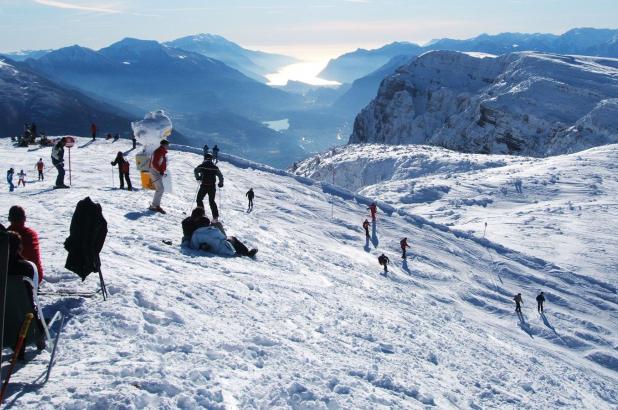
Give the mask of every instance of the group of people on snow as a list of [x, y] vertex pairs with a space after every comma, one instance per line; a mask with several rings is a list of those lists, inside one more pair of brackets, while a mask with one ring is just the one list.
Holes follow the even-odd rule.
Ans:
[[[16, 187], [14, 183], [15, 171], [12, 167], [7, 170], [7, 175], [6, 175], [9, 192], [13, 192]], [[37, 162], [34, 167], [38, 172], [38, 181], [44, 180], [44, 172], [45, 166], [41, 157]], [[21, 186], [26, 187], [26, 178], [27, 174], [22, 168], [19, 173], [16, 174], [18, 179], [17, 187]]]
[[[544, 292], [542, 291], [537, 295], [536, 299], [537, 303], [537, 312], [543, 314], [544, 312], [544, 303], [546, 299], [545, 300]], [[522, 311], [521, 310], [521, 306], [523, 305], [523, 301], [521, 293], [519, 293], [512, 299], [514, 300], [516, 305], [515, 310], [515, 312], [521, 315]]]
[[212, 150], [212, 154], [210, 152], [210, 150], [208, 144], [205, 144], [203, 148], [203, 152], [204, 160], [206, 160], [206, 156], [210, 154], [213, 156], [210, 158], [216, 163], [218, 163], [218, 159], [219, 149], [217, 145], [215, 144]]

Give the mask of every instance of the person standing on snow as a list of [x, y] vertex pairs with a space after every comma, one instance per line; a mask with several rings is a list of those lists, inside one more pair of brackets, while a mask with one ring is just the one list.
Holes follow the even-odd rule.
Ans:
[[410, 247], [407, 242], [407, 237], [404, 237], [400, 242], [400, 244], [402, 252], [402, 259], [405, 259], [406, 257], [406, 248], [410, 248]]
[[35, 167], [38, 172], [38, 181], [40, 181], [44, 180], [44, 170], [45, 166], [43, 161], [41, 157], [37, 163], [36, 163]]
[[24, 188], [26, 184], [25, 180], [26, 174], [22, 168], [18, 174], [18, 186], [19, 188], [20, 184], [24, 186]]
[[54, 188], [68, 188], [70, 187], [64, 184], [65, 169], [64, 171], [64, 148], [66, 141], [63, 136], [54, 146], [52, 149], [51, 157], [52, 163], [59, 173], [56, 179], [56, 183]]
[[213, 156], [209, 152], [205, 156], [204, 162], [194, 169], [195, 179], [202, 182], [198, 192], [196, 201], [198, 207], [204, 208], [203, 198], [208, 194], [209, 204], [214, 222], [217, 221], [219, 216], [217, 205], [215, 201], [216, 191], [216, 180], [219, 179], [218, 187], [222, 189], [224, 182], [223, 176], [218, 167], [212, 162]]
[[374, 202], [366, 209], [370, 210], [372, 219], [375, 223], [376, 220], [377, 206], [375, 202]]
[[366, 238], [369, 239], [370, 237], [369, 228], [370, 224], [368, 220], [366, 218], [362, 225], [364, 229], [366, 234]]
[[536, 297], [537, 305], [537, 309], [539, 313], [543, 313], [544, 312], [544, 308], [543, 305], [545, 301], [544, 292], [540, 292], [540, 294]]
[[218, 163], [218, 157], [219, 149], [217, 145], [215, 144], [212, 151], [213, 155], [213, 160], [216, 162], [214, 163]]
[[388, 267], [387, 267], [390, 262], [390, 260], [384, 253], [378, 257], [378, 260], [379, 264], [383, 266], [384, 270], [384, 274], [385, 276], [388, 272]]
[[253, 188], [250, 188], [248, 192], [247, 191], [246, 196], [248, 199], [248, 210], [252, 210], [253, 209], [253, 205], [254, 193]]
[[167, 169], [167, 159], [166, 155], [168, 151], [169, 142], [166, 140], [161, 140], [160, 145], [153, 153], [151, 157], [149, 171], [151, 180], [155, 187], [155, 192], [151, 206], [149, 208], [150, 210], [164, 214], [166, 213], [160, 206], [162, 197], [164, 192], [163, 178]]
[[43, 269], [41, 259], [41, 255], [39, 243], [39, 238], [37, 232], [31, 228], [25, 226], [26, 218], [25, 210], [20, 206], [12, 206], [9, 210], [8, 219], [10, 223], [8, 230], [18, 233], [21, 237], [22, 241], [22, 254], [25, 259], [35, 264], [38, 272], [38, 281], [37, 285], [43, 280]]
[[521, 293], [518, 293], [514, 298], [515, 304], [516, 302], [516, 307], [515, 311], [520, 314], [521, 314], [521, 306], [523, 303]]
[[96, 140], [97, 128], [96, 124], [93, 122], [92, 122], [90, 127], [91, 129], [92, 141], [94, 141]]
[[13, 183], [14, 171], [13, 167], [12, 169], [11, 167], [8, 171], [7, 169], [7, 182], [9, 186], [9, 192], [13, 192], [15, 187]]
[[203, 155], [204, 159], [206, 159], [206, 155], [209, 154], [209, 148], [208, 144], [205, 144], [203, 148]]
[[127, 191], [132, 191], [132, 185], [130, 179], [129, 173], [130, 165], [128, 161], [124, 159], [123, 152], [119, 151], [114, 161], [110, 162], [112, 166], [118, 165], [119, 171], [120, 189], [124, 189], [124, 182], [126, 179], [127, 187]]

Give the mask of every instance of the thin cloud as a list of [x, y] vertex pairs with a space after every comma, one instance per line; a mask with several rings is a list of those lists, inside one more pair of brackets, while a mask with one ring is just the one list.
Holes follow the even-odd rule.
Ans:
[[102, 13], [115, 14], [123, 12], [119, 9], [115, 9], [99, 5], [88, 6], [75, 4], [62, 1], [50, 0], [34, 0], [35, 3], [46, 6], [51, 7], [63, 9], [76, 10], [93, 12]]

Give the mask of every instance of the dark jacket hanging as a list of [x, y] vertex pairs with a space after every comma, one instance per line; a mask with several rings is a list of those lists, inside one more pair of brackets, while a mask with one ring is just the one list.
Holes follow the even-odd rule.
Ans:
[[107, 223], [102, 213], [102, 208], [99, 203], [94, 203], [89, 196], [78, 202], [77, 206], [72, 218], [70, 229], [70, 235], [66, 240], [64, 245], [68, 253], [65, 268], [76, 273], [84, 280], [90, 273], [99, 271], [101, 264], [99, 255], [105, 241], [107, 233]]

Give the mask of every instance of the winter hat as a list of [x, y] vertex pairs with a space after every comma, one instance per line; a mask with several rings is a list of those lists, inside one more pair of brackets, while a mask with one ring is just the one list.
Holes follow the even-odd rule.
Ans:
[[213, 159], [213, 155], [209, 153], [208, 153], [203, 157], [206, 159]]
[[169, 145], [169, 141], [168, 141], [164, 139], [165, 140], [161, 140], [160, 145], [164, 145], [167, 146]]

